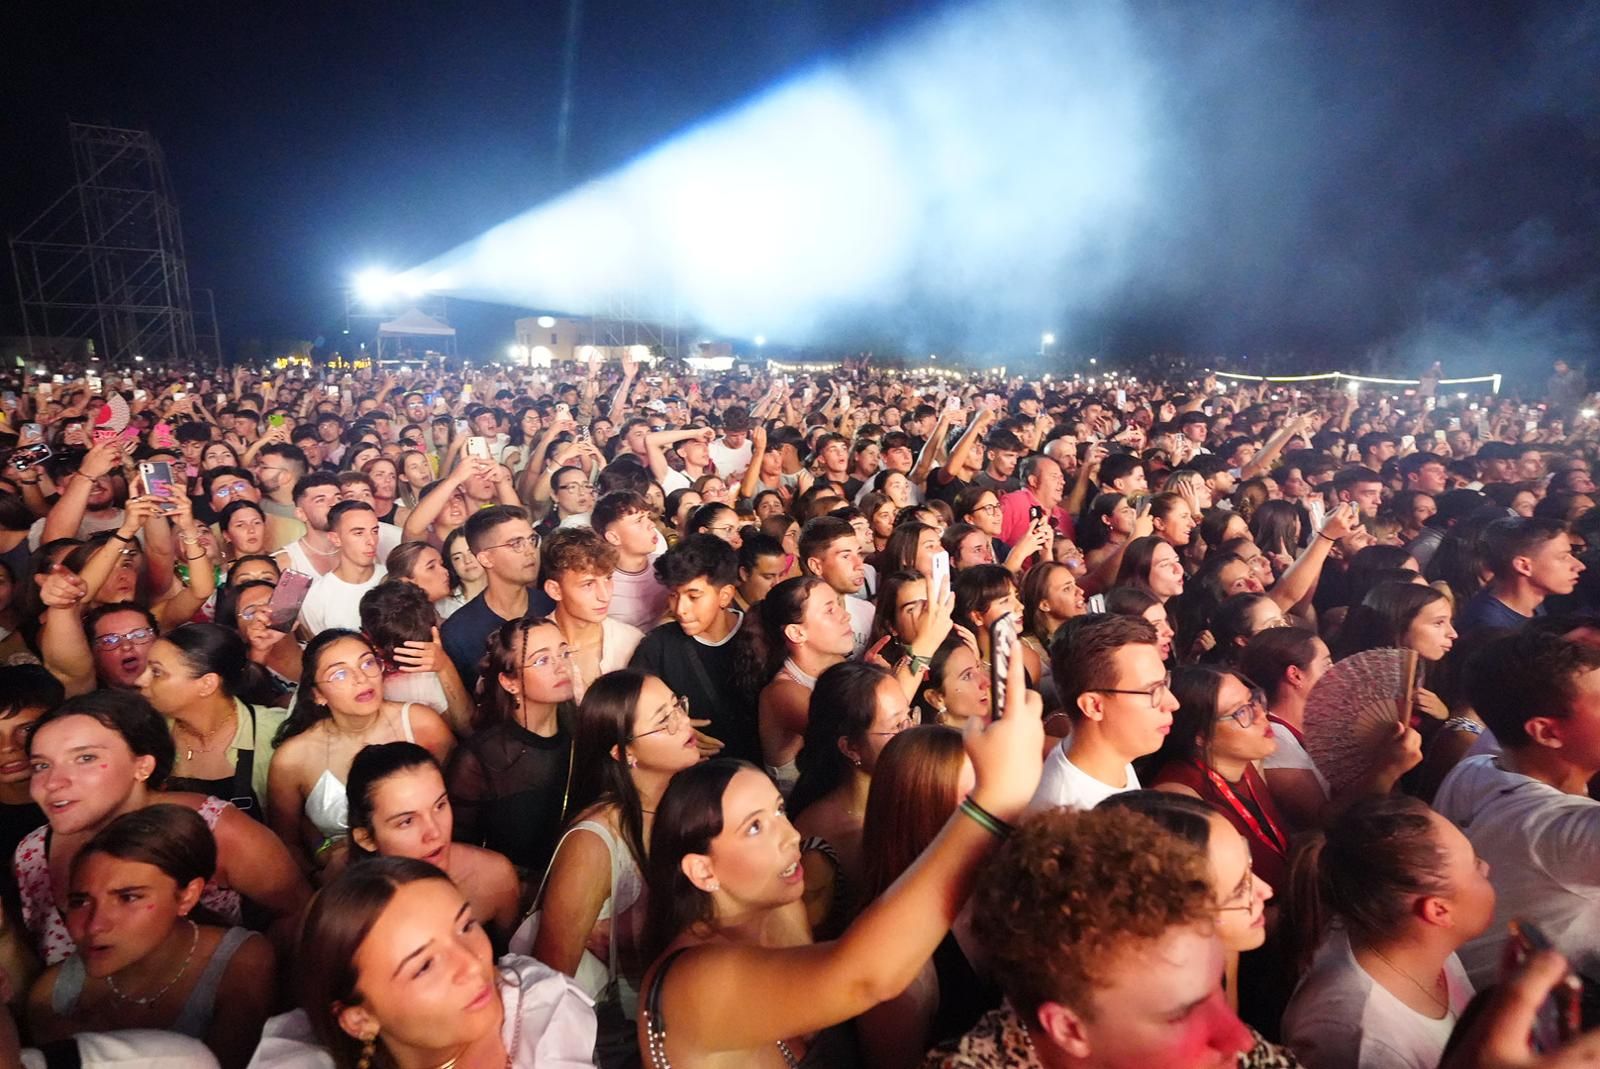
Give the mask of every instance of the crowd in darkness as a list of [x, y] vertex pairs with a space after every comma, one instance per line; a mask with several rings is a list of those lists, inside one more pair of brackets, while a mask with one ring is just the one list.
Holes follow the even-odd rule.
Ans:
[[0, 887], [0, 1065], [406, 1069], [822, 1067], [1112, 1069], [1558, 1069], [1599, 1063], [1600, 944], [1600, 516], [1592, 474], [1600, 439], [1582, 371], [1563, 364], [1526, 396], [1456, 391], [1433, 367], [1415, 384], [1278, 383], [1212, 376], [935, 377], [848, 362], [826, 373], [700, 372], [627, 360], [544, 370], [423, 364], [401, 368], [18, 368], [0, 411], [0, 839], [12, 867]]

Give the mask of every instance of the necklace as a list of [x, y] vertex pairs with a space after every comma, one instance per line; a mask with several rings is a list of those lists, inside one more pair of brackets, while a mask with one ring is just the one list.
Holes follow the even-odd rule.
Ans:
[[307, 552], [325, 558], [332, 558], [339, 556], [340, 550], [336, 549], [325, 551], [314, 548], [302, 537], [299, 542]]
[[[514, 1063], [519, 1045], [522, 1022], [522, 1007], [525, 990], [521, 984], [520, 977], [516, 977], [518, 996], [511, 1040], [506, 1049], [505, 1069], [514, 1069]], [[464, 1050], [435, 1068], [437, 1069], [453, 1069], [465, 1053]]]
[[199, 732], [182, 720], [174, 720], [175, 726], [186, 735], [199, 740], [202, 745], [185, 749], [185, 761], [192, 760], [196, 752], [203, 754], [213, 752], [215, 748], [209, 745], [212, 738], [225, 727], [236, 719], [236, 712], [230, 712], [226, 718], [209, 732]]
[[179, 969], [168, 982], [157, 991], [149, 996], [141, 997], [127, 995], [118, 989], [113, 975], [106, 975], [106, 983], [114, 998], [120, 1002], [129, 1002], [141, 1006], [147, 1006], [156, 1002], [175, 986], [178, 981], [184, 976], [189, 966], [198, 943], [199, 927], [197, 923], [190, 919], [192, 932], [191, 945], [185, 958]]
[[[1417, 981], [1407, 972], [1401, 969], [1392, 962], [1380, 951], [1376, 947], [1368, 946], [1368, 950], [1386, 964], [1390, 969], [1403, 977], [1449, 1015], [1450, 1009], [1448, 1002], [1440, 999], [1436, 993], [1425, 987]], [[1441, 968], [1440, 979], [1444, 975]], [[1448, 981], [1445, 985], [1448, 991]]]

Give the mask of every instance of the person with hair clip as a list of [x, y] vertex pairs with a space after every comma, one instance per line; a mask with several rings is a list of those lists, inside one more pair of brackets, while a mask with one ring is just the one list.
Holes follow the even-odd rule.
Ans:
[[1043, 738], [1038, 697], [1027, 690], [1020, 659], [1011, 660], [1005, 717], [963, 735], [976, 784], [918, 860], [834, 941], [812, 944], [805, 920], [799, 834], [786, 817], [782, 795], [762, 771], [741, 761], [715, 760], [678, 774], [669, 785], [658, 810], [647, 873], [650, 892], [648, 939], [662, 953], [641, 987], [640, 1037], [647, 1069], [698, 1066], [715, 1062], [748, 1066], [843, 1066], [851, 1064], [851, 1037], [839, 1026], [909, 986], [957, 917], [977, 871], [1025, 808], [1039, 775]]
[[652, 675], [624, 668], [596, 679], [578, 709], [572, 811], [577, 815], [563, 833], [535, 903], [537, 922], [525, 923], [512, 945], [572, 978], [597, 1002], [598, 1033], [595, 1063], [606, 1068], [638, 1065], [637, 991], [648, 963], [642, 941], [647, 896], [642, 873], [659, 800], [674, 775], [702, 760], [689, 719], [689, 703]]
[[558, 627], [546, 617], [506, 622], [491, 635], [481, 667], [477, 721], [474, 732], [461, 742], [447, 768], [447, 785], [454, 810], [456, 839], [491, 849], [507, 857], [524, 874], [544, 872], [569, 807], [570, 790], [575, 773], [575, 742], [570, 715], [573, 692], [570, 648]]
[[855, 646], [855, 637], [842, 595], [823, 580], [809, 576], [787, 580], [775, 586], [758, 608], [766, 655], [762, 667], [769, 681], [759, 692], [757, 703], [763, 763], [786, 796], [791, 791], [799, 775], [795, 762], [804, 740], [812, 692], [822, 671], [847, 659]]
[[299, 1009], [268, 1021], [250, 1069], [409, 1069], [444, 1066], [519, 1069], [592, 1069], [596, 1018], [587, 998], [571, 980], [532, 958], [511, 954], [495, 959], [492, 945], [466, 898], [441, 869], [411, 858], [381, 857], [350, 866], [315, 897], [302, 928], [296, 957]]
[[514, 869], [504, 856], [470, 844], [452, 842], [453, 812], [439, 763], [431, 753], [413, 742], [399, 741], [369, 745], [358, 752], [351, 764], [347, 785], [348, 820], [356, 859], [371, 855], [415, 858], [444, 870], [472, 906], [475, 918], [488, 929], [497, 946], [503, 945], [517, 922], [522, 887]]
[[204, 1041], [224, 1069], [245, 1069], [269, 1013], [274, 990], [275, 956], [267, 940], [244, 928], [199, 923], [193, 916], [216, 867], [217, 847], [209, 828], [191, 808], [162, 803], [122, 815], [95, 834], [71, 860], [65, 923], [80, 949], [49, 968], [32, 984], [27, 1000], [30, 1035], [36, 1044], [52, 1043], [82, 1032], [106, 1032], [137, 1028], [170, 1031]]
[[274, 738], [289, 715], [282, 707], [259, 707], [240, 698], [248, 676], [261, 670], [247, 659], [244, 641], [233, 631], [215, 624], [192, 622], [176, 629], [152, 644], [139, 685], [142, 694], [168, 722], [178, 754], [166, 789], [221, 797], [263, 823], [267, 823], [268, 770], [275, 747]]
[[[1267, 905], [1277, 890], [1254, 872], [1248, 844], [1220, 813], [1199, 800], [1158, 790], [1142, 790], [1113, 795], [1096, 808], [1124, 808], [1144, 815], [1206, 853], [1217, 910], [1216, 929], [1225, 950], [1223, 989], [1231, 1010], [1240, 1013], [1242, 999], [1246, 1002], [1241, 1016], [1248, 1022], [1262, 1017], [1250, 1003], [1261, 1001], [1240, 991], [1241, 955], [1260, 950], [1268, 941]], [[1242, 1056], [1236, 1069], [1280, 1065], [1285, 1054], [1255, 1031], [1256, 1050]], [[1276, 1033], [1277, 1015], [1283, 1004], [1280, 996], [1277, 1006], [1268, 1011], [1270, 1030]]]
[[[919, 725], [899, 734], [886, 745], [879, 757], [868, 799], [862, 837], [862, 902], [875, 901], [902, 875], [935, 838], [974, 784], [973, 766], [964, 753], [961, 732], [941, 725]], [[878, 1069], [915, 1069], [931, 1046], [958, 1037], [1001, 1002], [998, 988], [973, 965], [982, 956], [970, 929], [970, 911], [964, 907], [907, 989], [858, 1016], [855, 1030], [865, 1064]]]
[[819, 938], [833, 938], [860, 907], [862, 822], [876, 761], [887, 741], [916, 723], [903, 690], [891, 673], [871, 663], [843, 662], [823, 671], [812, 694], [806, 737], [797, 761], [800, 776], [787, 804], [796, 827], [803, 836], [802, 858], [806, 873], [806, 902], [813, 933]]
[[419, 742], [441, 759], [447, 758], [455, 740], [441, 714], [427, 706], [386, 700], [382, 688], [383, 663], [369, 641], [357, 632], [332, 628], [317, 635], [304, 650], [305, 676], [291, 712], [276, 734], [268, 775], [268, 822], [308, 874], [342, 861], [348, 838], [346, 775], [356, 754], [366, 745], [401, 740]]
[[207, 881], [199, 899], [211, 915], [238, 924], [246, 899], [274, 919], [276, 937], [286, 941], [290, 924], [307, 899], [308, 888], [286, 847], [269, 831], [220, 798], [163, 789], [175, 759], [173, 737], [159, 715], [140, 696], [100, 691], [64, 702], [40, 717], [28, 737], [32, 798], [49, 816], [49, 823], [22, 839], [13, 857], [13, 873], [22, 901], [22, 920], [45, 964], [60, 962], [78, 948], [64, 920], [67, 884], [74, 857], [93, 836], [121, 815], [169, 802], [196, 811], [216, 837], [217, 869]]
[[1359, 799], [1339, 813], [1324, 832], [1315, 833], [1297, 849], [1289, 895], [1290, 932], [1309, 942], [1320, 940], [1283, 1018], [1284, 1039], [1309, 1069], [1434, 1069], [1474, 989], [1455, 952], [1490, 926], [1496, 898], [1486, 867], [1462, 832], [1419, 800], [1390, 793]]
[[1236, 672], [1209, 667], [1183, 667], [1173, 672], [1170, 687], [1179, 704], [1169, 732], [1159, 751], [1135, 763], [1142, 781], [1160, 790], [1196, 798], [1215, 808], [1240, 832], [1250, 846], [1255, 871], [1274, 887], [1287, 886], [1289, 841], [1285, 825], [1255, 764], [1273, 753], [1277, 743], [1268, 721], [1265, 696]]

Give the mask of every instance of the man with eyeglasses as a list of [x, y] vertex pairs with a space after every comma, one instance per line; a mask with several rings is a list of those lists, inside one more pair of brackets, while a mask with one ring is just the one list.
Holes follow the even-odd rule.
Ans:
[[342, 501], [329, 511], [329, 535], [340, 555], [336, 567], [313, 581], [302, 604], [300, 622], [309, 637], [331, 628], [361, 629], [359, 606], [362, 595], [386, 578], [386, 568], [377, 562], [379, 543], [379, 521], [371, 505], [358, 501]]
[[1074, 618], [1061, 625], [1050, 646], [1051, 667], [1060, 698], [1072, 722], [1072, 735], [1055, 746], [1047, 758], [1030, 811], [1056, 806], [1091, 809], [1109, 796], [1141, 787], [1131, 762], [1160, 749], [1179, 704], [1168, 686], [1169, 676], [1160, 655], [1155, 627], [1139, 617], [1097, 615]]
[[469, 692], [475, 687], [489, 636], [507, 622], [528, 616], [531, 608], [541, 615], [548, 611], [550, 599], [541, 592], [538, 605], [534, 605], [529, 588], [538, 579], [540, 543], [526, 511], [518, 506], [498, 505], [473, 512], [464, 526], [468, 547], [485, 570], [487, 585], [482, 592], [450, 616], [440, 631], [443, 644]]

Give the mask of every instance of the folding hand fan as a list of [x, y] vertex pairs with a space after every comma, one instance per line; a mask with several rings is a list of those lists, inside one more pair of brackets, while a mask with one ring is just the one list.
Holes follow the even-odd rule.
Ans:
[[1418, 682], [1418, 657], [1414, 651], [1394, 648], [1380, 648], [1359, 653], [1338, 662], [1319, 680], [1308, 697], [1304, 717], [1306, 750], [1335, 793], [1342, 790], [1369, 773], [1393, 735], [1396, 722], [1409, 721]]

